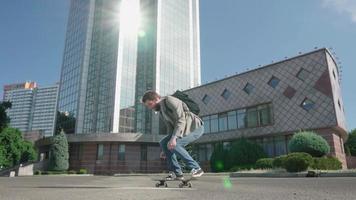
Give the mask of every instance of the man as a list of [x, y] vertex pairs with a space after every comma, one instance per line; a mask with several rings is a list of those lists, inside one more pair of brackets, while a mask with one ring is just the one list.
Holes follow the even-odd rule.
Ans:
[[204, 128], [202, 120], [199, 117], [189, 110], [188, 106], [181, 100], [173, 96], [162, 97], [154, 91], [147, 91], [142, 98], [142, 102], [146, 107], [155, 111], [159, 112], [161, 118], [166, 124], [168, 135], [161, 140], [160, 144], [162, 151], [160, 157], [167, 160], [168, 168], [170, 172], [166, 178], [168, 180], [184, 180], [182, 169], [177, 160], [177, 156], [183, 160], [191, 170], [191, 177], [198, 177], [202, 176], [204, 172], [199, 165], [184, 148], [190, 143], [198, 139], [204, 132]]

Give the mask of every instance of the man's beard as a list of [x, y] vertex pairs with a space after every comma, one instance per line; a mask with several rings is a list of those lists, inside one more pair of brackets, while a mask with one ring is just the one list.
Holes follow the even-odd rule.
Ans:
[[156, 103], [156, 106], [152, 109], [155, 111], [160, 111], [160, 107], [161, 108], [159, 103]]

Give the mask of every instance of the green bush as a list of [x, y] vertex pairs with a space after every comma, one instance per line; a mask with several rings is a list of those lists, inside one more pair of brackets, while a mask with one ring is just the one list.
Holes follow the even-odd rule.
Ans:
[[22, 153], [20, 162], [23, 163], [25, 163], [31, 161], [36, 161], [37, 159], [37, 152], [34, 147], [34, 146], [31, 142], [27, 141], [24, 141], [22, 147]]
[[64, 171], [68, 169], [69, 165], [68, 158], [69, 160], [68, 146], [68, 142], [66, 136], [63, 131], [61, 133], [57, 135], [52, 138], [52, 143], [50, 147], [50, 148], [49, 169], [53, 171]]
[[82, 170], [81, 168], [78, 172], [78, 174], [87, 174], [87, 169], [82, 168]]
[[243, 166], [250, 165], [254, 165], [258, 159], [262, 158], [266, 158], [267, 156], [264, 152], [261, 146], [244, 138], [241, 138], [237, 140], [233, 142], [232, 141], [231, 148], [227, 151], [227, 155], [226, 159], [225, 164], [226, 169], [229, 169], [233, 167]]
[[226, 170], [225, 164], [227, 151], [225, 150], [224, 149], [222, 144], [220, 143], [215, 145], [214, 150], [211, 156], [210, 161], [210, 165], [213, 172], [221, 172]]
[[347, 142], [345, 144], [346, 153], [348, 153], [353, 156], [356, 156], [356, 129], [355, 129], [351, 131], [348, 136]]
[[34, 174], [37, 175], [41, 175], [43, 173], [39, 170], [36, 170]]
[[274, 159], [272, 158], [263, 158], [256, 161], [256, 168], [259, 169], [269, 169], [273, 168], [273, 163]]
[[288, 147], [290, 152], [304, 152], [309, 154], [315, 157], [320, 157], [325, 155], [329, 153], [330, 151], [330, 147], [326, 140], [322, 137], [318, 135], [313, 132], [309, 132], [305, 131], [307, 132], [300, 132], [295, 134], [289, 142]]
[[74, 170], [70, 170], [69, 169], [68, 174], [75, 174], [78, 173]]
[[275, 157], [272, 164], [273, 166], [273, 168], [285, 168], [285, 163], [287, 156], [288, 155], [280, 155], [282, 156]]
[[311, 155], [307, 153], [299, 152], [295, 153], [291, 153], [287, 155], [285, 162], [285, 167], [288, 172], [299, 172], [307, 170], [309, 166], [311, 166], [313, 163], [313, 159]]
[[337, 158], [333, 157], [322, 157], [320, 158], [314, 158], [314, 161], [312, 167], [313, 169], [326, 170], [337, 170], [342, 169], [342, 164]]
[[21, 155], [22, 157], [22, 152], [23, 140], [21, 132], [18, 129], [14, 128], [6, 127], [8, 128], [3, 129], [0, 135], [0, 148], [1, 158], [0, 163], [4, 168], [11, 167], [20, 163]]
[[234, 172], [244, 170], [250, 170], [256, 168], [254, 164], [250, 164], [246, 165], [243, 165], [235, 166], [229, 169], [230, 172]]

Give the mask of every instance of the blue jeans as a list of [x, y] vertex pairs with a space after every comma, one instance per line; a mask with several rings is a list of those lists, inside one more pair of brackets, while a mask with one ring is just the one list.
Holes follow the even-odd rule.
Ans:
[[198, 163], [194, 160], [186, 150], [185, 147], [186, 146], [190, 143], [198, 139], [204, 132], [204, 127], [200, 126], [186, 136], [181, 138], [177, 138], [177, 143], [176, 147], [172, 150], [168, 149], [167, 145], [171, 138], [172, 134], [169, 134], [169, 135], [165, 137], [159, 142], [163, 152], [165, 153], [168, 167], [169, 170], [173, 172], [177, 175], [179, 175], [183, 174], [181, 167], [178, 162], [177, 160], [177, 156], [183, 160], [187, 165], [190, 169], [200, 169], [200, 167]]

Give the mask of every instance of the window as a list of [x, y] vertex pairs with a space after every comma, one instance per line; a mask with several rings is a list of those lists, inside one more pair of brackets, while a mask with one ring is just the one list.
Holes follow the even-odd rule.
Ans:
[[252, 84], [248, 83], [247, 83], [243, 89], [247, 94], [249, 94], [253, 91], [254, 87]]
[[223, 113], [219, 114], [219, 131], [226, 131], [227, 129], [227, 113]]
[[104, 145], [102, 144], [97, 144], [97, 156], [96, 160], [103, 160], [104, 154]]
[[272, 77], [269, 81], [268, 83], [272, 88], [276, 88], [280, 81], [279, 79], [273, 76]]
[[305, 98], [301, 105], [301, 106], [304, 110], [309, 111], [314, 108], [315, 104], [313, 101], [307, 98]]
[[246, 110], [244, 109], [240, 109], [242, 110], [238, 110], [237, 113], [238, 128], [245, 128], [246, 126]]
[[231, 142], [223, 142], [223, 148], [224, 150], [228, 150], [231, 149]]
[[210, 133], [210, 116], [205, 116], [207, 117], [203, 117], [202, 119], [204, 123], [204, 132], [206, 133]]
[[292, 99], [296, 92], [297, 91], [293, 88], [289, 86], [288, 86], [283, 93], [283, 95], [290, 99]]
[[274, 138], [275, 148], [275, 156], [277, 156], [287, 154], [287, 149], [286, 140], [284, 136], [278, 136], [280, 137], [276, 137]]
[[270, 157], [274, 156], [274, 150], [273, 137], [268, 137], [270, 138], [263, 138], [263, 148], [266, 154]]
[[305, 81], [307, 79], [310, 72], [306, 70], [303, 68], [297, 73], [297, 78], [303, 81]]
[[229, 90], [225, 89], [224, 89], [223, 93], [221, 95], [226, 101], [230, 96], [231, 94]]
[[257, 127], [258, 123], [258, 115], [256, 107], [252, 108], [247, 109], [247, 127]]
[[206, 144], [202, 144], [200, 145], [199, 146], [199, 151], [198, 149], [199, 153], [199, 157], [198, 160], [200, 161], [204, 161], [208, 160], [207, 155], [207, 151]]
[[237, 118], [236, 111], [232, 111], [228, 112], [228, 128], [229, 130], [236, 129], [237, 127]]
[[210, 118], [210, 124], [211, 132], [218, 132], [219, 128], [218, 127], [218, 115], [211, 115]]
[[118, 147], [118, 160], [123, 160], [121, 161], [125, 160], [125, 144], [119, 144]]
[[204, 104], [208, 104], [211, 99], [211, 97], [207, 95], [204, 95], [203, 99], [202, 97], [202, 100]]
[[268, 125], [271, 124], [272, 120], [271, 118], [271, 114], [270, 105], [268, 104], [264, 104], [266, 105], [262, 105], [258, 106], [259, 125], [262, 126]]
[[143, 144], [141, 146], [141, 161], [147, 161], [147, 145]]

